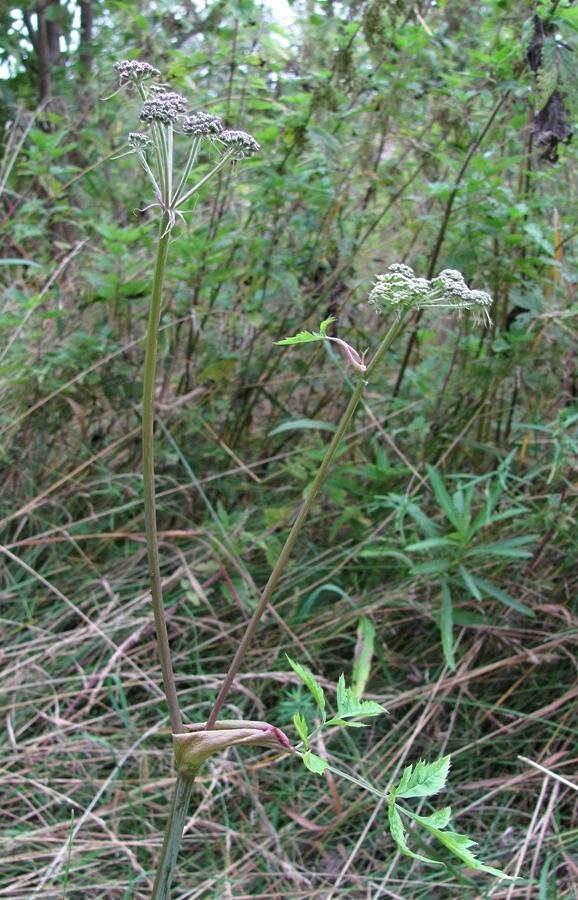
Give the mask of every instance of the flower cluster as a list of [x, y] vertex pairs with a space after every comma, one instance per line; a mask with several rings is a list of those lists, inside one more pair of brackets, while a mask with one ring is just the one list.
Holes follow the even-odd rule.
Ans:
[[150, 137], [146, 134], [135, 132], [133, 132], [128, 134], [128, 142], [135, 151], [145, 153], [153, 150], [153, 143]]
[[183, 114], [186, 110], [187, 102], [186, 98], [174, 92], [163, 91], [158, 93], [154, 99], [149, 99], [145, 101], [141, 110], [139, 118], [142, 122], [150, 124], [156, 122], [166, 126], [171, 125], [177, 120], [178, 116]]
[[379, 313], [392, 308], [403, 309], [419, 309], [427, 307], [450, 308], [461, 310], [470, 310], [475, 322], [484, 321], [491, 325], [489, 310], [492, 303], [491, 297], [484, 291], [469, 289], [459, 271], [450, 269], [444, 270], [435, 278], [430, 281], [416, 277], [411, 267], [401, 264], [393, 264], [378, 278], [369, 296], [369, 301]]
[[377, 281], [370, 294], [369, 301], [380, 313], [384, 308], [395, 307], [412, 308], [426, 299], [430, 289], [428, 281], [421, 278], [416, 278], [411, 268], [402, 264], [392, 264], [385, 273], [377, 277]]
[[189, 116], [183, 118], [181, 125], [183, 133], [187, 135], [213, 137], [220, 135], [223, 131], [223, 124], [219, 117], [200, 111]]
[[160, 71], [147, 62], [133, 61], [126, 61], [115, 63], [114, 66], [118, 74], [121, 86], [127, 86], [134, 89], [136, 85], [145, 81], [157, 81], [161, 75]]
[[232, 158], [239, 160], [251, 157], [260, 150], [260, 146], [252, 136], [242, 131], [223, 131], [219, 136], [219, 140], [228, 148], [232, 148], [237, 151]]
[[[258, 143], [247, 133], [240, 131], [225, 131], [221, 119], [202, 110], [188, 115], [186, 97], [169, 90], [159, 82], [160, 72], [148, 63], [125, 61], [114, 64], [121, 81], [117, 93], [125, 86], [138, 92], [143, 102], [139, 117], [141, 122], [150, 128], [149, 134], [133, 132], [128, 137], [129, 153], [136, 153], [154, 189], [155, 202], [145, 208], [159, 207], [166, 219], [163, 235], [171, 230], [179, 219], [183, 220], [181, 209], [201, 187], [226, 164], [252, 156], [260, 149]], [[199, 178], [195, 184], [190, 185], [189, 179], [195, 168], [204, 141], [221, 146], [222, 152], [210, 171]], [[188, 152], [179, 162], [180, 172], [176, 171], [174, 148], [175, 138], [178, 134], [190, 138]]]

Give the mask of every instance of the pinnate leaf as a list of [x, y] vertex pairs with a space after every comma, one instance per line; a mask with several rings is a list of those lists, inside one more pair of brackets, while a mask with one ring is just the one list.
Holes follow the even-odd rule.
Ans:
[[414, 766], [411, 765], [405, 768], [401, 781], [396, 788], [392, 788], [394, 799], [418, 797], [428, 797], [434, 795], [445, 787], [450, 765], [451, 757], [448, 755], [431, 763], [420, 761]]
[[303, 331], [293, 336], [274, 342], [277, 345], [287, 345], [327, 340], [326, 331], [328, 326], [335, 321], [335, 317], [330, 316], [321, 323], [319, 332], [315, 332]]
[[311, 672], [287, 656], [287, 660], [295, 672], [306, 686], [312, 695], [320, 710], [323, 721], [324, 723], [326, 718], [324, 692], [322, 687], [316, 680]]
[[327, 722], [328, 725], [347, 725], [351, 727], [360, 727], [364, 723], [355, 723], [344, 721], [346, 719], [352, 717], [364, 717], [380, 715], [386, 711], [384, 707], [373, 701], [364, 701], [359, 699], [353, 692], [352, 688], [346, 686], [343, 673], [338, 680], [337, 691], [337, 716]]

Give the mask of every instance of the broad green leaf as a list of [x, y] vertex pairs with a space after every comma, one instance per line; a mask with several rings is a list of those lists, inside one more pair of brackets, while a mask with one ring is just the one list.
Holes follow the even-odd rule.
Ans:
[[445, 787], [452, 757], [448, 755], [430, 763], [419, 761], [415, 766], [411, 765], [405, 768], [402, 778], [398, 786], [392, 789], [395, 799], [417, 797], [428, 797], [437, 793]]
[[354, 654], [354, 659], [351, 688], [352, 694], [356, 697], [360, 698], [365, 690], [370, 673], [374, 649], [375, 629], [371, 620], [366, 617], [362, 617], [359, 622], [357, 632], [357, 639]]
[[448, 583], [446, 578], [441, 578], [441, 585], [440, 630], [444, 657], [448, 666], [451, 670], [455, 669], [455, 660], [453, 648], [453, 608], [452, 599]]
[[324, 691], [314, 677], [312, 673], [286, 655], [287, 660], [295, 672], [309, 690], [318, 706], [320, 710], [323, 722], [325, 722], [326, 715], [325, 712], [325, 704]]
[[328, 764], [325, 760], [308, 750], [303, 753], [302, 758], [305, 765], [308, 770], [316, 774], [322, 774], [328, 768]]

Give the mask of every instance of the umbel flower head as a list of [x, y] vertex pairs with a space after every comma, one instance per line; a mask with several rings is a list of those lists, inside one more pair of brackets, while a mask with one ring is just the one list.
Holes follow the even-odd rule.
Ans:
[[476, 323], [483, 321], [487, 324], [491, 324], [489, 312], [492, 302], [490, 295], [481, 290], [469, 290], [460, 271], [450, 269], [444, 270], [435, 278], [430, 281], [416, 277], [411, 267], [401, 264], [392, 264], [383, 274], [379, 276], [369, 296], [369, 302], [379, 313], [393, 309], [397, 311], [430, 307], [456, 309], [460, 311], [468, 310]]
[[251, 157], [260, 150], [260, 146], [252, 136], [242, 131], [224, 131], [219, 135], [219, 139], [227, 148], [231, 148], [236, 151], [232, 158], [238, 160]]
[[[187, 101], [185, 97], [169, 90], [159, 82], [160, 71], [146, 62], [128, 60], [114, 64], [120, 83], [119, 90], [125, 87], [138, 92], [143, 102], [139, 118], [147, 128], [148, 134], [134, 132], [129, 135], [129, 153], [136, 153], [153, 187], [155, 202], [148, 205], [146, 209], [158, 207], [166, 217], [163, 235], [171, 230], [178, 219], [183, 220], [181, 209], [199, 189], [225, 165], [252, 156], [260, 149], [258, 143], [248, 134], [242, 131], [225, 131], [222, 122], [218, 117], [202, 111], [186, 115]], [[203, 146], [207, 142], [220, 150], [220, 157], [211, 170], [191, 186], [189, 181]], [[189, 138], [189, 149], [180, 163], [180, 171], [175, 171], [174, 142], [179, 136]]]
[[160, 71], [148, 63], [139, 61], [125, 61], [115, 63], [114, 66], [119, 76], [120, 86], [127, 86], [133, 89], [139, 84], [146, 81], [152, 81], [157, 82], [161, 75]]
[[153, 143], [151, 139], [147, 134], [133, 132], [128, 134], [128, 142], [136, 151], [145, 153], [153, 149]]
[[158, 122], [163, 125], [171, 125], [176, 122], [179, 116], [185, 113], [187, 104], [186, 98], [174, 92], [163, 91], [156, 94], [154, 98], [146, 100], [144, 103], [139, 117], [142, 122], [150, 124], [154, 122]]
[[224, 131], [221, 119], [205, 112], [200, 111], [184, 117], [181, 124], [182, 132], [187, 135], [213, 137], [219, 135]]

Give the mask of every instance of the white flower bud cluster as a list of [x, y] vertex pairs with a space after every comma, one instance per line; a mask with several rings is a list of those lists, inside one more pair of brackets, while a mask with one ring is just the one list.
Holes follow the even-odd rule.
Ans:
[[219, 135], [219, 139], [227, 148], [234, 148], [238, 151], [233, 158], [238, 159], [248, 158], [252, 156], [260, 150], [260, 146], [256, 140], [250, 135], [242, 131], [224, 131]]
[[215, 137], [219, 135], [223, 132], [223, 125], [220, 118], [202, 111], [200, 111], [191, 115], [184, 117], [181, 124], [182, 132], [187, 135], [200, 136]]
[[144, 81], [157, 81], [161, 75], [160, 71], [146, 62], [126, 60], [113, 65], [118, 74], [121, 87], [126, 85], [132, 87]]
[[[260, 148], [256, 140], [244, 131], [225, 131], [221, 119], [206, 112], [200, 111], [187, 115], [187, 98], [170, 90], [158, 82], [161, 73], [149, 63], [126, 61], [114, 64], [121, 83], [116, 93], [124, 88], [137, 91], [143, 102], [139, 117], [141, 122], [150, 127], [150, 135], [134, 132], [129, 135], [127, 152], [136, 154], [154, 189], [155, 202], [144, 208], [158, 207], [166, 217], [163, 236], [173, 228], [178, 220], [184, 221], [181, 209], [207, 180], [216, 174], [225, 164], [253, 156]], [[220, 152], [220, 158], [209, 173], [204, 174], [192, 187], [188, 181], [197, 164], [204, 141], [216, 147]], [[179, 160], [174, 154], [175, 136], [188, 137], [188, 153]], [[181, 171], [177, 172], [174, 160], [178, 160]]]
[[158, 93], [154, 99], [145, 100], [139, 117], [142, 122], [150, 124], [156, 122], [165, 125], [171, 125], [177, 120], [178, 116], [183, 114], [186, 110], [187, 102], [186, 98], [176, 93], [167, 91]]
[[146, 153], [153, 150], [153, 143], [150, 137], [146, 134], [135, 132], [133, 132], [128, 134], [128, 143], [138, 152]]
[[369, 303], [375, 307], [378, 312], [383, 312], [393, 308], [402, 309], [420, 309], [428, 307], [446, 308], [469, 311], [476, 322], [483, 321], [487, 324], [491, 324], [489, 309], [492, 303], [491, 297], [485, 291], [469, 290], [460, 271], [450, 269], [444, 270], [435, 278], [430, 281], [416, 277], [411, 267], [401, 264], [393, 264], [383, 274], [379, 276], [369, 296]]

